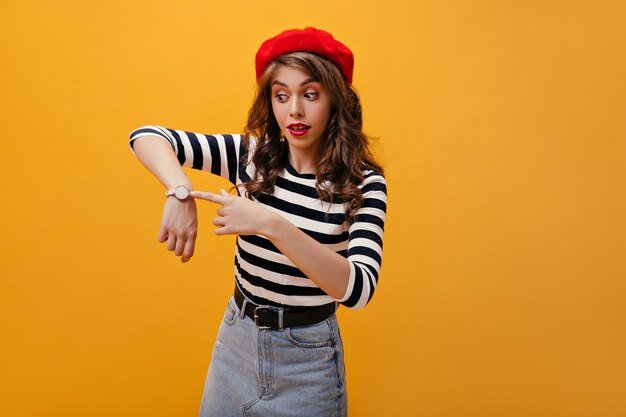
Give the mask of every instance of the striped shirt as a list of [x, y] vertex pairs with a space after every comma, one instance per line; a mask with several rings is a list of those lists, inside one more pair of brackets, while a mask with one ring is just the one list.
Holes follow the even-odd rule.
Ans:
[[[330, 297], [302, 272], [265, 237], [258, 235], [237, 235], [234, 273], [237, 284], [243, 293], [256, 304], [286, 307], [321, 305], [337, 301], [349, 308], [361, 309], [369, 302], [377, 285], [382, 259], [382, 243], [386, 206], [386, 185], [384, 177], [380, 173], [370, 170], [364, 171], [364, 181], [358, 186], [362, 191], [364, 199], [362, 207], [358, 210], [356, 220], [349, 225], [345, 220], [345, 209], [342, 203], [329, 203], [320, 199], [315, 187], [316, 179], [314, 174], [299, 174], [288, 162], [276, 180], [273, 195], [254, 195], [253, 200], [270, 210], [280, 214], [309, 236], [349, 260], [350, 272], [346, 294], [340, 300]], [[254, 152], [255, 140], [251, 137], [249, 151], [244, 145], [241, 135], [209, 135], [170, 129], [159, 126], [145, 126], [131, 131], [129, 144], [132, 150], [134, 140], [145, 135], [165, 139], [172, 147], [181, 165], [195, 169], [203, 170], [227, 179], [236, 186], [241, 195], [248, 195], [242, 184], [254, 177], [255, 168], [249, 156]]]

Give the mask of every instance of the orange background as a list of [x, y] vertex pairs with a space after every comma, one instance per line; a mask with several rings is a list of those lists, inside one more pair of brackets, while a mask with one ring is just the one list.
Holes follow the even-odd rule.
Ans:
[[[214, 237], [210, 221], [216, 207], [203, 205], [197, 255], [183, 266], [156, 240], [163, 200], [161, 186], [134, 158], [126, 146], [129, 131], [146, 123], [208, 133], [241, 132], [254, 89], [253, 55], [262, 41], [284, 29], [312, 25], [327, 29], [356, 53], [355, 85], [362, 94], [367, 132], [380, 138], [376, 148], [387, 170], [389, 201], [383, 268], [378, 292], [365, 310], [339, 312], [346, 347], [350, 409], [353, 416], [496, 417], [626, 416], [626, 196], [626, 52], [626, 12], [621, 1], [321, 1], [304, 3], [269, 1], [214, 2], [188, 1], [4, 1], [0, 5], [1, 136], [0, 171], [2, 182], [0, 268], [0, 415], [8, 417], [196, 416], [213, 341], [232, 285], [233, 237]], [[215, 190], [227, 183], [195, 171], [189, 174], [198, 189]]]

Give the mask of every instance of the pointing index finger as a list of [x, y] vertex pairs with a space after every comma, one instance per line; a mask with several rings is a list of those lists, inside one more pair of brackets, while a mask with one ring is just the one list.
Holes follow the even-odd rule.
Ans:
[[190, 194], [191, 197], [201, 199], [212, 202], [220, 204], [223, 204], [225, 200], [225, 197], [213, 193], [207, 192], [195, 191], [191, 191]]

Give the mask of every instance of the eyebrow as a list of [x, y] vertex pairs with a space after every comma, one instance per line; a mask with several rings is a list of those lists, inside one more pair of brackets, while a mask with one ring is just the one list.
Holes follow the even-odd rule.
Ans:
[[[312, 82], [318, 82], [314, 77], [310, 77], [302, 82], [301, 84], [300, 82], [300, 86], [303, 86]], [[289, 86], [281, 81], [275, 80], [272, 83], [272, 85], [279, 85], [287, 88]]]

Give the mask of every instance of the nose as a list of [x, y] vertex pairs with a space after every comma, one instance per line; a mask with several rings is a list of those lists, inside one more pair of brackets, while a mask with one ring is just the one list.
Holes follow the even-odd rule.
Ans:
[[299, 98], [293, 98], [290, 108], [290, 116], [293, 117], [303, 117], [304, 115], [304, 110], [301, 102]]

